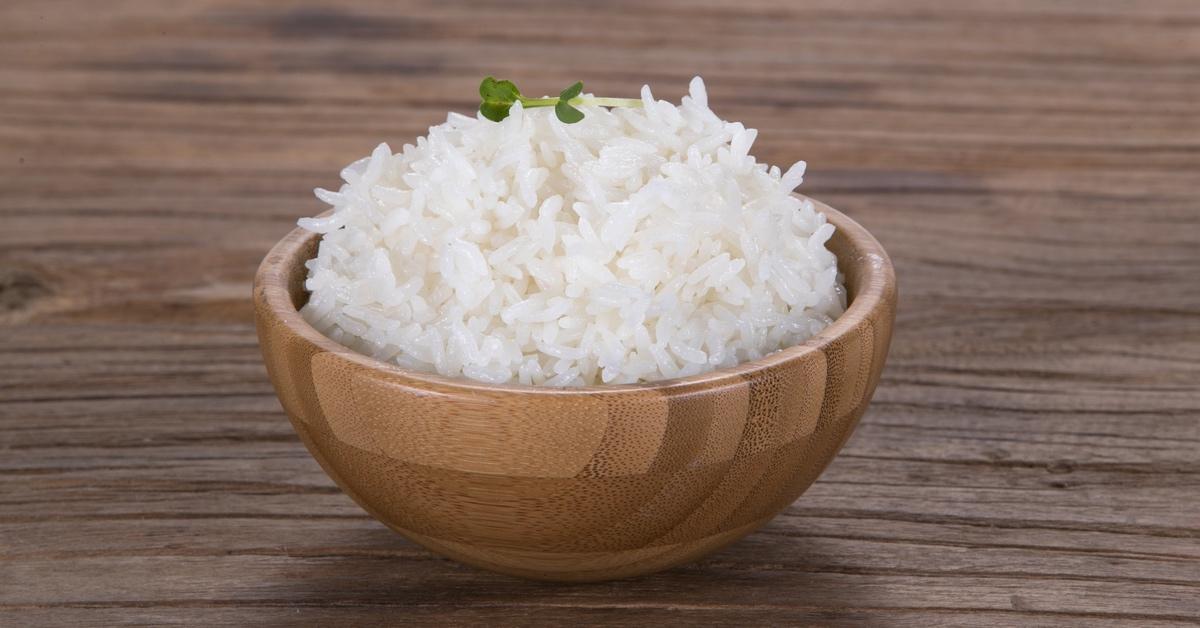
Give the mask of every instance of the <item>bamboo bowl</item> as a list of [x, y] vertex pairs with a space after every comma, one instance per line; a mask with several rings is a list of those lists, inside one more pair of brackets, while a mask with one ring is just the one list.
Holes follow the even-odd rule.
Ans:
[[837, 229], [830, 243], [844, 273], [851, 302], [847, 312], [814, 339], [755, 361], [693, 377], [650, 384], [554, 389], [515, 385], [492, 385], [405, 370], [353, 352], [318, 333], [296, 311], [306, 301], [304, 261], [314, 257], [319, 237], [297, 228], [270, 250], [257, 273], [254, 292], [258, 336], [270, 378], [297, 434], [331, 478], [366, 511], [407, 538], [439, 554], [486, 569], [535, 579], [592, 582], [649, 573], [701, 557], [753, 531], [794, 501], [816, 479], [846, 441], [864, 411], [878, 381], [890, 341], [896, 298], [894, 272], [886, 252], [864, 228], [835, 210], [816, 203]]

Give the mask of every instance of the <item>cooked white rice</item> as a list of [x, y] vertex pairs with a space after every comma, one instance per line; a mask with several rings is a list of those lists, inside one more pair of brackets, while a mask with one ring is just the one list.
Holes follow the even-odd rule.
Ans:
[[704, 84], [698, 76], [679, 106], [654, 100], [648, 87], [642, 89], [643, 108], [583, 108], [585, 119], [570, 126], [559, 121], [550, 107], [523, 111], [518, 103], [501, 123], [455, 114], [395, 155], [386, 143], [343, 170], [339, 192], [316, 189], [317, 197], [335, 208], [328, 217], [300, 219], [300, 226], [323, 235], [317, 257], [307, 262], [310, 299], [301, 313], [316, 329], [352, 349], [409, 368], [489, 382], [560, 386], [641, 382], [688, 376], [754, 359], [812, 337], [845, 310], [845, 295], [833, 255], [825, 246], [835, 229], [810, 204], [789, 194], [802, 180], [804, 161], [784, 171], [758, 163], [749, 153], [757, 131], [719, 118], [708, 107]]

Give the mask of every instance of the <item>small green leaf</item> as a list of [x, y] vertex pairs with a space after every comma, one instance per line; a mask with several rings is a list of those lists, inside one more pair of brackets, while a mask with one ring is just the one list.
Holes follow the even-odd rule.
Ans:
[[512, 106], [521, 96], [515, 84], [507, 80], [498, 80], [489, 76], [482, 81], [479, 89], [481, 100], [479, 110], [487, 119], [498, 122], [507, 117]]
[[499, 122], [507, 117], [512, 106], [512, 103], [501, 103], [484, 101], [480, 105], [479, 110], [485, 118], [495, 122]]
[[563, 122], [569, 124], [578, 122], [584, 118], [584, 114], [580, 111], [566, 102], [565, 100], [560, 100], [555, 106], [555, 112], [558, 118]]
[[493, 77], [489, 76], [482, 81], [480, 87], [480, 95], [483, 100], [490, 101], [514, 102], [522, 96], [514, 83], [508, 80], [498, 80]]
[[583, 87], [583, 82], [577, 82], [560, 92], [560, 101], [569, 101], [581, 94]]

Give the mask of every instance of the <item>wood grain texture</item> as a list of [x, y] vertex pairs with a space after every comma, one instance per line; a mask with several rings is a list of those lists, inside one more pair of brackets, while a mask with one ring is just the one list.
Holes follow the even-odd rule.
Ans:
[[[989, 4], [925, 0], [577, 2], [193, 2], [12, 0], [0, 4], [0, 576], [0, 626], [131, 625], [659, 624], [1192, 626], [1200, 612], [1200, 138], [1200, 6], [1187, 0], [1020, 0]], [[845, 211], [879, 238], [893, 258], [902, 288], [894, 341], [874, 402], [840, 455], [802, 497], [762, 529], [703, 561], [630, 582], [551, 586], [498, 576], [434, 557], [375, 522], [329, 481], [292, 432], [261, 365], [248, 286], [261, 256], [304, 214], [320, 211], [308, 189], [334, 184], [338, 170], [382, 140], [401, 145], [453, 110], [470, 111], [478, 78], [491, 73], [547, 93], [580, 78], [598, 93], [631, 93], [648, 81], [661, 98], [677, 98], [695, 73], [704, 74], [715, 110], [761, 131], [754, 153], [769, 163], [809, 160], [805, 192]]]
[[882, 373], [895, 317], [896, 279], [887, 253], [866, 230], [839, 212], [814, 202], [837, 231], [828, 244], [844, 276], [849, 308], [834, 323], [806, 342], [748, 363], [687, 378], [639, 385], [589, 386], [567, 389], [513, 385], [491, 385], [405, 370], [356, 353], [319, 334], [297, 311], [309, 299], [303, 285], [321, 237], [297, 227], [269, 251], [256, 274], [254, 289], [256, 328], [268, 373], [284, 408], [302, 441], [332, 480], [374, 517], [425, 547], [468, 564], [533, 579], [571, 582], [600, 581], [648, 574], [704, 556], [752, 532], [798, 498], [824, 470], [858, 425]]

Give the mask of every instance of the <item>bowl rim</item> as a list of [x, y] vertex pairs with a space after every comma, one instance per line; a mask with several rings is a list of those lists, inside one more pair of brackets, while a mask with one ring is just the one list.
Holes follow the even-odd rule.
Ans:
[[[896, 279], [891, 259], [875, 237], [857, 222], [822, 202], [800, 194], [793, 195], [812, 204], [835, 228], [848, 239], [855, 258], [848, 260], [838, 257], [839, 269], [844, 273], [848, 264], [864, 265], [866, 272], [845, 312], [820, 332], [801, 343], [784, 348], [757, 359], [682, 378], [673, 378], [641, 383], [608, 385], [600, 384], [560, 388], [517, 383], [494, 384], [405, 368], [358, 352], [331, 339], [312, 327], [292, 303], [288, 288], [292, 266], [288, 264], [320, 234], [296, 227], [272, 247], [259, 266], [254, 279], [254, 298], [258, 311], [265, 310], [291, 331], [322, 350], [385, 376], [403, 378], [406, 384], [438, 390], [445, 393], [500, 395], [517, 393], [539, 395], [603, 395], [652, 391], [675, 394], [734, 385], [744, 385], [747, 378], [759, 372], [803, 358], [823, 349], [857, 328], [894, 299]], [[264, 321], [256, 320], [260, 328]], [[302, 265], [307, 259], [297, 261]]]

